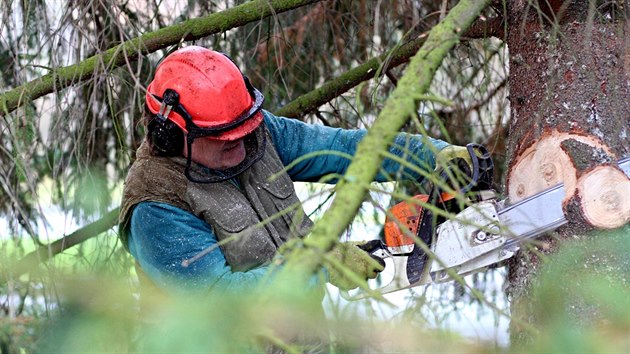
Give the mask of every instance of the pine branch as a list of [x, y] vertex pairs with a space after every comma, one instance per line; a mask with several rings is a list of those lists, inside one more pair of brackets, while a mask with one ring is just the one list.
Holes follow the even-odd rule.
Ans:
[[[422, 36], [412, 40], [388, 53], [372, 59], [364, 64], [350, 70], [336, 78], [327, 82], [322, 86], [297, 98], [274, 113], [278, 115], [297, 118], [311, 111], [345, 92], [364, 81], [371, 79], [380, 71], [384, 71], [408, 62], [431, 36]], [[12, 271], [12, 277], [19, 276], [28, 272], [41, 263], [68, 249], [102, 233], [115, 226], [117, 222], [118, 207], [102, 218], [64, 237], [25, 256]], [[174, 43], [167, 43], [154, 50], [156, 50]], [[4, 283], [7, 279], [0, 279], [0, 284]], [[0, 104], [2, 104], [2, 96], [0, 96]], [[277, 1], [271, 5], [276, 6]], [[430, 78], [424, 80], [430, 82]], [[301, 0], [302, 4], [307, 2]], [[397, 132], [399, 128], [393, 130]]]
[[302, 281], [307, 282], [312, 273], [320, 267], [322, 261], [321, 252], [329, 250], [333, 247], [339, 237], [355, 216], [367, 192], [367, 187], [377, 173], [383, 158], [382, 153], [393, 140], [396, 134], [415, 112], [419, 102], [427, 92], [434, 75], [451, 48], [457, 44], [464, 31], [468, 29], [479, 14], [490, 2], [490, 0], [461, 0], [448, 14], [444, 20], [433, 28], [425, 42], [413, 58], [400, 81], [366, 136], [357, 147], [357, 151], [343, 179], [337, 186], [337, 194], [329, 209], [315, 225], [310, 236], [304, 243], [311, 247], [298, 248], [288, 259], [287, 266], [283, 268], [277, 279], [295, 277], [296, 269], [301, 269]]
[[87, 79], [100, 72], [106, 72], [123, 65], [130, 60], [134, 60], [141, 55], [145, 55], [180, 42], [198, 39], [222, 32], [287, 11], [317, 2], [322, 0], [255, 0], [223, 11], [199, 18], [193, 19], [151, 32], [123, 43], [106, 51], [93, 56], [77, 64], [59, 68], [51, 68], [52, 72], [36, 79], [19, 86], [0, 95], [0, 116], [6, 115], [31, 101], [50, 93], [60, 90]]
[[299, 118], [337, 97], [363, 82], [372, 79], [379, 72], [387, 70], [407, 62], [418, 50], [425, 41], [425, 37], [419, 37], [395, 49], [389, 53], [371, 59], [367, 62], [344, 73], [334, 79], [329, 80], [320, 87], [298, 97], [275, 112], [276, 115], [293, 118]]
[[[387, 71], [400, 65], [408, 62], [411, 57], [416, 54], [427, 38], [426, 36], [419, 36], [387, 53], [371, 59], [365, 63], [348, 71], [333, 79], [326, 82], [320, 87], [298, 97], [278, 110], [273, 114], [291, 118], [300, 118], [363, 82], [371, 79], [381, 72], [387, 73]], [[502, 18], [497, 18], [490, 21], [478, 20], [466, 31], [462, 38], [481, 38], [494, 35], [502, 37]]]
[[87, 240], [105, 232], [115, 226], [118, 222], [119, 208], [115, 208], [100, 219], [85, 226], [45, 246], [41, 246], [34, 251], [25, 256], [12, 266], [10, 271], [0, 277], [0, 284], [3, 284], [12, 278], [16, 278], [31, 271], [36, 268], [39, 264], [47, 261], [56, 255]]

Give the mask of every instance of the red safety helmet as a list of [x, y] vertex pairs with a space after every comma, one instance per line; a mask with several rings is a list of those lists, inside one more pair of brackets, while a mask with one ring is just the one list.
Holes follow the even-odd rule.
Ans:
[[159, 119], [172, 121], [184, 131], [189, 141], [202, 136], [220, 140], [237, 140], [252, 132], [259, 126], [263, 119], [261, 108], [264, 98], [260, 91], [256, 90], [229, 57], [221, 53], [197, 46], [188, 46], [172, 53], [158, 65], [153, 80], [148, 86], [145, 99], [149, 110]]

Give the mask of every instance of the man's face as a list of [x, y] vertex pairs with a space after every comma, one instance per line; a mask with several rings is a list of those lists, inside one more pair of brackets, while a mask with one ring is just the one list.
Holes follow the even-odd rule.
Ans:
[[[245, 159], [246, 155], [245, 143], [243, 138], [232, 141], [227, 141], [215, 140], [207, 138], [198, 138], [193, 141], [192, 148], [192, 153], [191, 160], [208, 168], [216, 170], [224, 170], [238, 165]], [[184, 151], [184, 156], [188, 158], [188, 152], [185, 144]]]

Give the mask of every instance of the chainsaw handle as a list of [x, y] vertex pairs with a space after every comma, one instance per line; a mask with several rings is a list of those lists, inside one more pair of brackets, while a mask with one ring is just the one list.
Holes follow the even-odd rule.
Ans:
[[431, 281], [428, 272], [430, 268], [429, 260], [424, 251], [419, 247], [415, 246], [410, 253], [400, 254], [391, 253], [389, 249], [382, 241], [373, 240], [368, 243], [373, 247], [369, 250], [365, 250], [374, 258], [378, 258], [384, 265], [386, 259], [391, 259], [393, 263], [393, 278], [387, 285], [374, 289], [360, 289], [352, 294], [347, 291], [341, 291], [340, 293], [343, 298], [349, 301], [362, 299], [374, 295], [373, 291], [381, 295], [408, 288], [430, 283]]
[[385, 267], [384, 259], [392, 256], [392, 253], [388, 249], [384, 242], [380, 240], [369, 240], [365, 244], [361, 244], [356, 247], [358, 247], [370, 255], [374, 259]]
[[491, 189], [493, 178], [494, 168], [494, 164], [490, 153], [483, 145], [474, 143], [466, 144], [466, 147], [471, 158], [472, 165], [471, 176], [471, 181], [467, 186], [462, 189], [462, 192], [468, 192], [474, 188], [477, 190], [482, 190]]
[[[486, 148], [482, 145], [474, 143], [469, 143], [466, 147], [470, 160], [462, 158], [458, 158], [452, 159], [453, 163], [445, 167], [441, 172], [439, 178], [447, 182], [456, 194], [465, 194], [472, 191], [479, 191], [492, 189], [494, 165], [491, 155]], [[444, 202], [453, 198], [452, 193], [446, 193], [438, 186], [433, 184], [431, 190], [429, 200], [432, 203]], [[457, 176], [461, 176], [462, 174], [466, 176], [465, 180], [469, 180], [468, 184], [460, 188], [458, 183], [451, 181]]]

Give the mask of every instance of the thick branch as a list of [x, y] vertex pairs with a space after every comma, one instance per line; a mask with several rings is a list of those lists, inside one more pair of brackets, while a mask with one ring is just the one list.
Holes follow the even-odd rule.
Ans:
[[344, 178], [337, 187], [337, 195], [331, 206], [315, 226], [310, 237], [306, 240], [312, 247], [297, 249], [294, 256], [290, 258], [284, 274], [294, 272], [297, 267], [306, 271], [301, 275], [307, 277], [321, 265], [320, 251], [331, 249], [344, 229], [348, 226], [356, 214], [368, 189], [366, 188], [375, 176], [383, 159], [383, 154], [374, 152], [386, 151], [394, 136], [416, 110], [421, 97], [427, 92], [434, 75], [443, 60], [453, 46], [458, 42], [462, 32], [467, 29], [482, 10], [489, 4], [489, 0], [463, 0], [451, 10], [446, 18], [432, 29], [425, 43], [412, 59], [404, 75], [366, 136], [361, 142]]
[[611, 165], [602, 165], [594, 168], [586, 173], [578, 179], [575, 194], [576, 200], [580, 200], [579, 207], [579, 211], [588, 225], [605, 229], [612, 229], [620, 227], [630, 222], [630, 180], [623, 171], [616, 167]]
[[583, 229], [595, 228], [613, 229], [624, 225], [630, 221], [630, 179], [616, 166], [615, 157], [602, 147], [589, 145], [574, 139], [568, 139], [561, 142], [562, 151], [568, 156], [576, 173], [577, 180], [574, 185], [565, 188], [567, 195], [563, 203], [566, 218]]
[[[346, 72], [334, 79], [328, 81], [320, 87], [309, 92], [293, 100], [274, 113], [277, 115], [292, 118], [299, 118], [337, 97], [363, 82], [372, 79], [378, 72], [386, 72], [390, 69], [408, 62], [411, 57], [416, 54], [427, 38], [426, 36], [420, 36], [391, 51], [380, 56], [371, 59], [365, 63]], [[473, 38], [478, 38], [491, 35], [502, 34], [494, 28], [501, 25], [501, 19], [493, 19], [492, 21], [478, 20], [474, 24], [462, 37]]]
[[28, 254], [17, 262], [12, 268], [9, 274], [4, 274], [0, 280], [0, 284], [4, 284], [11, 277], [15, 278], [21, 275], [29, 272], [41, 263], [46, 261], [58, 254], [66, 250], [108, 230], [115, 226], [118, 222], [119, 208], [115, 208], [100, 219], [87, 225], [64, 237], [45, 246], [40, 247], [34, 251]]
[[567, 155], [567, 147], [563, 148], [563, 142], [571, 141], [603, 151], [607, 154], [612, 155], [610, 149], [596, 137], [583, 133], [564, 133], [549, 129], [535, 143], [525, 149], [515, 157], [514, 163], [508, 173], [508, 179], [507, 188], [510, 201], [514, 203], [561, 183], [564, 183], [567, 197], [573, 195], [578, 174], [579, 167], [571, 156]]
[[[373, 77], [377, 71], [382, 62], [388, 60], [389, 68], [409, 61], [409, 57], [413, 56], [424, 42], [425, 38], [418, 38], [398, 48], [391, 55], [387, 54], [370, 60], [366, 63], [343, 74], [337, 78], [328, 82], [321, 87], [303, 95], [283, 107], [274, 114], [288, 117], [297, 117], [327, 102], [360, 83]], [[19, 261], [18, 265], [13, 269], [12, 276], [18, 276], [28, 272], [40, 263], [44, 262], [58, 254], [88, 239], [96, 236], [117, 224], [114, 220], [110, 220], [111, 213], [118, 213], [118, 207], [103, 218], [78, 230], [73, 233], [62, 238], [29, 254]], [[100, 225], [110, 225], [104, 229]]]
[[317, 2], [322, 0], [257, 0], [200, 18], [193, 19], [152, 32], [122, 43], [106, 51], [88, 58], [80, 63], [60, 68], [54, 68], [51, 73], [26, 83], [0, 95], [0, 116], [7, 114], [28, 102], [91, 77], [97, 73], [111, 70], [122, 65], [128, 60], [133, 60], [139, 56], [151, 53], [184, 40], [189, 41], [205, 37], [247, 24], [274, 15]]
[[425, 41], [425, 37], [417, 38], [397, 48], [391, 52], [371, 59], [367, 62], [344, 73], [334, 79], [328, 81], [320, 87], [305, 94], [288, 103], [275, 113], [281, 116], [294, 118], [298, 118], [317, 108], [344, 93], [363, 82], [371, 79], [380, 71], [384, 72], [389, 69], [400, 65], [407, 62], [418, 50]]

